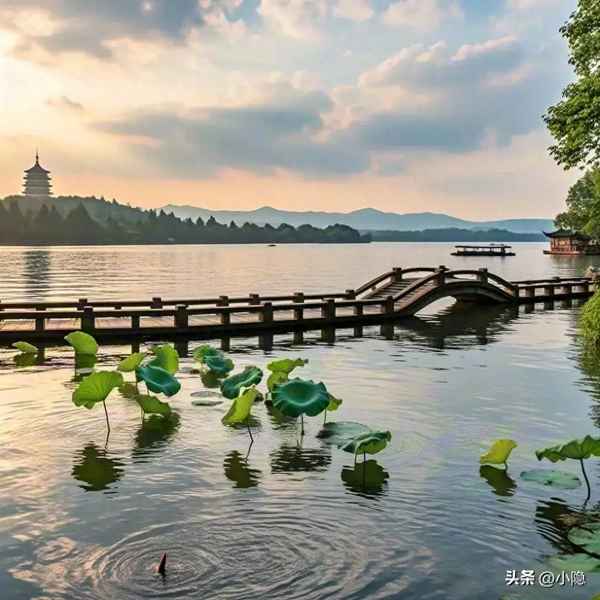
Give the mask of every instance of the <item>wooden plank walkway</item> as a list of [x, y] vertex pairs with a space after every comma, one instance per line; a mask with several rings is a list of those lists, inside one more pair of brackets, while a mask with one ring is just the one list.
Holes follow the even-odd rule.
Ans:
[[595, 291], [595, 284], [586, 277], [555, 278], [509, 282], [483, 269], [473, 270], [449, 270], [443, 267], [431, 268], [392, 269], [358, 288], [335, 293], [278, 295], [264, 296], [253, 294], [243, 297], [220, 297], [180, 300], [166, 300], [156, 297], [149, 300], [90, 301], [86, 298], [65, 302], [0, 302], [0, 342], [9, 343], [19, 340], [61, 340], [67, 332], [81, 329], [101, 338], [121, 339], [190, 336], [201, 338], [228, 335], [242, 335], [271, 331], [366, 325], [410, 317], [431, 303], [442, 298], [452, 297], [461, 302], [517, 304], [560, 301], [589, 297]]

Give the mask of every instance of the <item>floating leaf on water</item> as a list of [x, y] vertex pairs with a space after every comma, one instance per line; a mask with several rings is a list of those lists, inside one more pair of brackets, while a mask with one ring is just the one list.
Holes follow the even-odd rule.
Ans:
[[34, 345], [24, 341], [18, 341], [14, 343], [13, 342], [12, 346], [19, 351], [24, 354], [37, 354], [40, 350]]
[[142, 362], [145, 356], [145, 353], [134, 353], [129, 356], [121, 360], [117, 368], [121, 372], [132, 372], [136, 370]]
[[350, 440], [340, 445], [339, 448], [344, 451], [355, 455], [360, 454], [376, 454], [383, 450], [391, 440], [391, 433], [388, 431], [373, 431], [361, 434]]
[[178, 393], [181, 387], [179, 381], [168, 372], [160, 367], [149, 365], [139, 367], [136, 371], [136, 375], [138, 379], [144, 381], [149, 390], [155, 393], [162, 393], [168, 396], [172, 396]]
[[228, 373], [234, 369], [234, 364], [232, 360], [226, 357], [222, 354], [211, 354], [205, 357], [204, 364], [213, 372], [222, 377], [227, 376]]
[[93, 336], [81, 331], [77, 331], [69, 334], [64, 338], [75, 350], [76, 354], [91, 355], [96, 355], [98, 351], [98, 344]]
[[289, 359], [281, 359], [271, 362], [267, 365], [267, 369], [273, 373], [280, 372], [278, 373], [283, 373], [287, 376], [297, 367], [302, 367], [308, 363], [308, 359], [304, 359], [300, 358], [296, 359]]
[[233, 401], [229, 410], [222, 419], [222, 423], [225, 425], [234, 425], [244, 423], [248, 420], [254, 402], [257, 394], [258, 393], [255, 387], [252, 387], [244, 392], [244, 393]]
[[600, 559], [596, 558], [584, 553], [575, 553], [577, 554], [565, 555], [557, 555], [548, 559], [547, 562], [552, 569], [557, 572], [570, 572], [574, 571], [595, 572], [600, 571]]
[[541, 484], [546, 486], [550, 486], [562, 489], [574, 489], [581, 486], [581, 480], [576, 476], [566, 472], [550, 469], [533, 469], [521, 473], [520, 477], [525, 481], [529, 481]]
[[594, 554], [600, 554], [600, 522], [591, 522], [579, 527], [575, 527], [569, 530], [567, 537], [571, 543], [582, 548], [587, 552]]
[[267, 387], [269, 392], [273, 392], [275, 387], [284, 383], [288, 381], [288, 374], [283, 371], [273, 371], [269, 376], [267, 380]]
[[549, 447], [536, 451], [537, 460], [547, 459], [554, 463], [568, 459], [581, 460], [587, 459], [593, 456], [600, 456], [600, 438], [593, 438], [590, 434], [581, 439], [574, 439], [562, 445], [557, 445]]
[[487, 453], [480, 456], [480, 464], [506, 464], [507, 461], [513, 449], [517, 447], [517, 443], [510, 439], [499, 439], [494, 442]]
[[354, 422], [337, 421], [324, 424], [322, 429], [317, 435], [317, 437], [326, 440], [327, 442], [337, 446], [346, 442], [359, 435], [372, 431], [369, 427], [360, 423]]
[[176, 349], [171, 344], [162, 344], [164, 345], [159, 345], [152, 348], [152, 353], [157, 357], [148, 364], [154, 367], [159, 367], [165, 370], [171, 375], [175, 375], [179, 368], [179, 355]]
[[194, 406], [204, 406], [209, 407], [221, 405], [223, 402], [223, 400], [207, 398], [202, 399], [192, 400], [191, 404]]
[[144, 414], [155, 414], [165, 416], [169, 416], [172, 411], [170, 406], [168, 403], [164, 402], [153, 396], [149, 395], [138, 395], [135, 399], [140, 406]]
[[310, 416], [315, 416], [322, 412], [326, 409], [330, 401], [330, 396], [324, 384], [315, 382], [311, 380], [304, 380], [296, 378], [276, 387], [272, 392], [273, 406], [279, 410], [284, 414], [291, 417], [297, 417], [303, 414]]
[[105, 401], [112, 390], [123, 384], [123, 377], [119, 372], [113, 371], [102, 371], [93, 373], [83, 379], [72, 395], [72, 400], [76, 406], [84, 406], [90, 410], [96, 403]]
[[224, 396], [229, 399], [237, 398], [243, 388], [247, 388], [260, 383], [263, 375], [262, 370], [255, 366], [247, 366], [242, 372], [231, 376], [224, 380], [221, 385], [221, 391]]

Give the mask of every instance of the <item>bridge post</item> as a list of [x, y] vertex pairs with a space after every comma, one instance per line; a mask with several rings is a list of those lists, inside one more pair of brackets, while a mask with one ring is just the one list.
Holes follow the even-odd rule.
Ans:
[[77, 309], [79, 310], [83, 310], [88, 304], [89, 303], [87, 298], [79, 298], [77, 304]]
[[[138, 315], [132, 315], [131, 318], [131, 330], [136, 331], [140, 329], [140, 316]], [[138, 349], [137, 351], [133, 351], [135, 352], [139, 351]]]
[[150, 307], [153, 309], [159, 309], [163, 308], [162, 298], [158, 297], [153, 297], [152, 300]]
[[381, 312], [384, 314], [389, 315], [393, 315], [394, 313], [394, 308], [395, 306], [394, 297], [390, 295], [385, 298], [385, 299], [381, 306]]
[[398, 282], [402, 281], [403, 276], [403, 272], [402, 268], [398, 267], [394, 267], [396, 268], [393, 268], [393, 280], [394, 282]]
[[[44, 331], [45, 325], [45, 320], [42, 316], [41, 318], [36, 318], [35, 321], [35, 331]], [[42, 311], [45, 310], [41, 307], [38, 307], [37, 306], [36, 311]]]
[[221, 325], [227, 326], [230, 325], [231, 319], [231, 313], [226, 310], [222, 310], [220, 314], [220, 319]]
[[226, 295], [222, 295], [218, 297], [220, 298], [216, 304], [218, 306], [224, 307], [229, 306], [229, 297]]
[[336, 309], [335, 303], [334, 299], [327, 299], [323, 304], [321, 308], [321, 317], [329, 321], [333, 321], [335, 319]]
[[544, 286], [544, 295], [548, 297], [553, 297], [555, 294], [555, 288], [554, 284], [550, 284], [552, 285], [548, 285]]
[[445, 283], [446, 276], [445, 274], [448, 269], [443, 265], [438, 266], [437, 274], [438, 272], [437, 279], [437, 284], [442, 287]]
[[479, 268], [478, 271], [478, 281], [482, 283], [483, 284], [487, 284], [488, 282], [488, 269], [486, 268]]
[[530, 287], [532, 286], [525, 288], [525, 297], [528, 298], [532, 298], [532, 300], [535, 296], [535, 287]]
[[249, 295], [249, 304], [252, 305], [259, 305], [260, 303], [260, 298], [259, 294], [257, 294], [253, 293]]
[[273, 307], [271, 302], [265, 302], [262, 307], [262, 311], [259, 315], [261, 322], [266, 323], [273, 323]]
[[345, 291], [346, 297], [347, 299], [352, 300], [356, 298], [356, 293], [354, 289], [348, 289]]
[[93, 312], [94, 310], [92, 306], [86, 306], [83, 310], [83, 314], [81, 318], [81, 328], [83, 332], [89, 333], [94, 331], [95, 327], [95, 320]]
[[[360, 317], [364, 314], [364, 308], [362, 304], [354, 304], [353, 311], [355, 316]], [[356, 325], [354, 328], [354, 337], [362, 337], [363, 333], [363, 325]]]
[[174, 319], [174, 324], [176, 328], [180, 329], [184, 329], [188, 327], [189, 321], [188, 314], [187, 305], [183, 304], [177, 304]]
[[563, 290], [564, 294], [570, 297], [572, 296], [573, 290], [573, 286], [570, 284], [566, 284], [563, 286]]
[[586, 281], [581, 283], [581, 290], [582, 292], [587, 294], [590, 290], [589, 288], [590, 284], [589, 281]]
[[[293, 295], [293, 302], [299, 304], [303, 304], [305, 300], [304, 293], [302, 292], [298, 292]], [[294, 309], [294, 319], [297, 321], [302, 321], [304, 314], [304, 309], [300, 307]]]

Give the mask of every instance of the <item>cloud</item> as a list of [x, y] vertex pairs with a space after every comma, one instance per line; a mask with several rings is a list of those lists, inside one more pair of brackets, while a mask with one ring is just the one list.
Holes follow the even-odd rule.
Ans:
[[438, 29], [442, 23], [449, 19], [454, 18], [461, 17], [463, 13], [458, 3], [453, 0], [398, 0], [391, 4], [383, 14], [383, 20], [387, 25], [397, 27], [409, 27], [421, 31], [432, 31]]
[[313, 40], [319, 37], [319, 23], [328, 14], [328, 0], [262, 0], [257, 12], [271, 29], [293, 38]]
[[52, 107], [62, 110], [79, 112], [84, 111], [84, 106], [80, 103], [72, 100], [66, 96], [62, 96], [48, 99], [47, 104]]
[[338, 1], [334, 9], [334, 15], [340, 18], [346, 19], [358, 22], [369, 20], [374, 15], [374, 11], [370, 4], [369, 0], [338, 0]]

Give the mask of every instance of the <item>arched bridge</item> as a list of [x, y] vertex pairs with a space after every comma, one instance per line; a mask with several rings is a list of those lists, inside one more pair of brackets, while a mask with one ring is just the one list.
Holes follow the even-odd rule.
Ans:
[[484, 268], [473, 270], [451, 270], [441, 266], [436, 268], [424, 267], [404, 269], [397, 268], [376, 278], [354, 291], [355, 297], [366, 301], [377, 300], [386, 300], [393, 305], [393, 312], [399, 316], [412, 316], [430, 304], [440, 299], [450, 297], [465, 302], [488, 303], [522, 303], [583, 298], [590, 296], [591, 280], [584, 277], [539, 279], [510, 282]]

